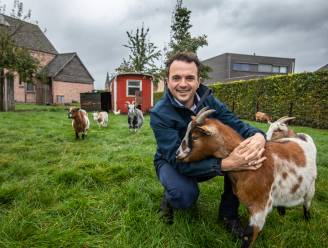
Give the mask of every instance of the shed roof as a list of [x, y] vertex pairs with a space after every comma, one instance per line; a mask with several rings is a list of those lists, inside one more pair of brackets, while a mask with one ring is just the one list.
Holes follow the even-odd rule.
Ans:
[[153, 75], [145, 73], [139, 72], [122, 72], [115, 74], [110, 80], [111, 83], [116, 77], [124, 75], [138, 75], [151, 77], [153, 80]]

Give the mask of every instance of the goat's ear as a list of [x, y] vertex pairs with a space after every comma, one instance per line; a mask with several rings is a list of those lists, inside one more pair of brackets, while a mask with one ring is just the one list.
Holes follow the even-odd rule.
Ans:
[[195, 128], [203, 134], [209, 136], [213, 135], [213, 132], [207, 127], [209, 126], [198, 126]]
[[269, 122], [267, 123], [271, 125], [273, 123], [271, 121], [267, 121]]
[[126, 101], [125, 104], [128, 105], [131, 103], [128, 101]]

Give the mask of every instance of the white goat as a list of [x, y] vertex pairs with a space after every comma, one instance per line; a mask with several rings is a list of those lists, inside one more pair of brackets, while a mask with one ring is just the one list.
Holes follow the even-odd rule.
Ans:
[[295, 117], [292, 117], [284, 116], [274, 122], [268, 122], [270, 125], [268, 130], [266, 134], [267, 138], [267, 140], [277, 140], [283, 138], [289, 138], [293, 137], [298, 138], [305, 140], [306, 138], [305, 139], [306, 134], [302, 133], [295, 133], [289, 126], [288, 128], [287, 122], [291, 120], [295, 119]]
[[93, 112], [93, 117], [94, 121], [96, 121], [97, 122], [99, 127], [107, 127], [108, 125], [108, 113], [104, 111], [100, 111], [102, 112]]
[[134, 101], [131, 103], [127, 101], [126, 103], [128, 110], [128, 118], [129, 130], [132, 131], [130, 130], [134, 129], [135, 133], [143, 124], [144, 119], [143, 114], [141, 110], [137, 108]]

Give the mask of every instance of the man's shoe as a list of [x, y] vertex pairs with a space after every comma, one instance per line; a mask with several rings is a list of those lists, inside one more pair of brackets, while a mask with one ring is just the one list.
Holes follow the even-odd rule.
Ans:
[[242, 238], [244, 233], [244, 228], [243, 228], [239, 218], [238, 217], [233, 219], [229, 219], [225, 217], [221, 218], [220, 218], [223, 222], [226, 228], [234, 237], [238, 238]]
[[159, 211], [161, 215], [161, 219], [162, 217], [165, 223], [170, 225], [173, 224], [173, 216], [174, 218], [173, 208], [165, 197], [166, 196], [164, 196], [161, 203]]

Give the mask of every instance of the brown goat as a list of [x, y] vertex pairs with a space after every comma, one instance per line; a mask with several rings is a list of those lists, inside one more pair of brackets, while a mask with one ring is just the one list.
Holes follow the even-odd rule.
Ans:
[[75, 131], [76, 139], [79, 139], [79, 135], [81, 132], [82, 136], [82, 139], [85, 139], [84, 138], [87, 133], [88, 128], [89, 130], [89, 121], [88, 116], [85, 110], [77, 108], [71, 108], [69, 114], [70, 118], [72, 118], [72, 127], [73, 127]]
[[265, 121], [270, 122], [272, 120], [271, 116], [265, 113], [261, 112], [256, 112], [255, 116], [255, 120], [261, 122], [261, 121]]
[[[294, 138], [287, 138], [283, 139], [278, 142], [266, 142], [264, 156], [267, 157], [260, 168], [254, 171], [245, 170], [243, 171], [227, 171], [233, 185], [233, 191], [239, 199], [246, 207], [250, 215], [249, 223], [244, 233], [242, 247], [248, 247], [252, 246], [262, 228], [263, 228], [267, 214], [271, 211], [273, 206], [292, 206], [303, 204], [304, 214], [305, 219], [309, 219], [309, 209], [315, 190], [315, 181], [317, 173], [316, 166], [316, 148], [311, 137], [305, 134], [305, 140]], [[210, 110], [202, 109], [197, 116], [192, 118], [192, 120], [189, 124], [186, 134], [177, 152], [177, 159], [186, 162], [198, 161], [210, 156], [221, 158], [225, 158], [241, 143], [243, 139], [235, 130], [215, 119], [210, 119], [206, 118], [216, 110]]]

